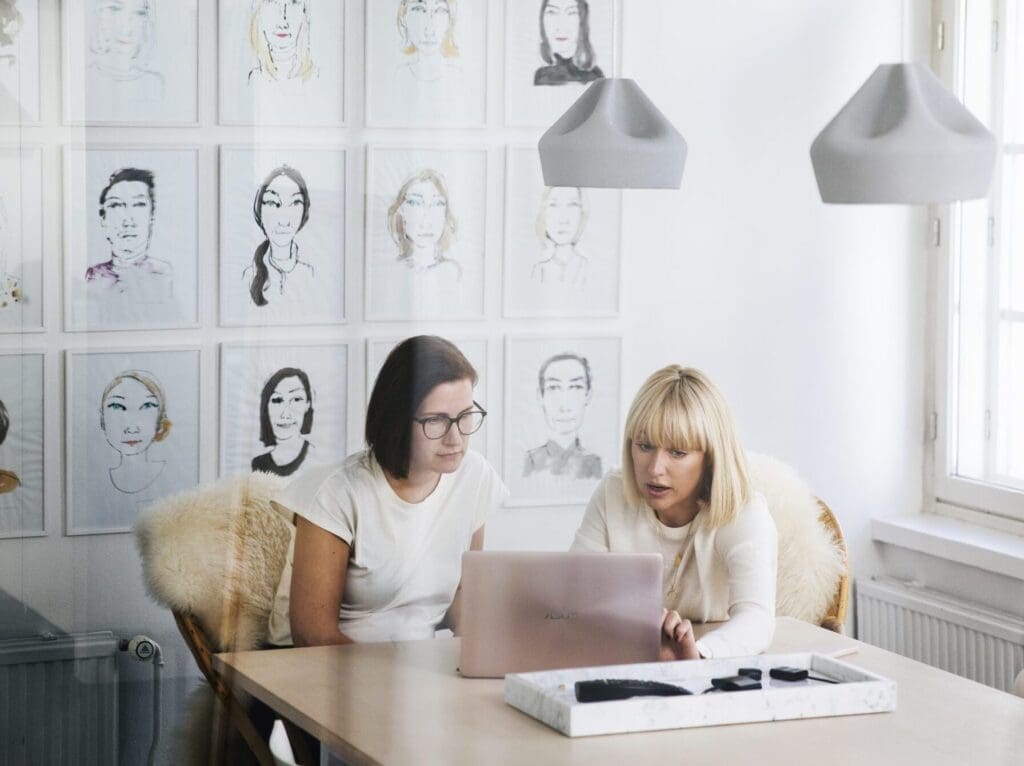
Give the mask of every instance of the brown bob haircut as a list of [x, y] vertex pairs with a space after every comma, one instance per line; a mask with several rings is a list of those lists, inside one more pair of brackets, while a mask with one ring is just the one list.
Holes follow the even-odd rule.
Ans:
[[408, 338], [397, 345], [387, 357], [376, 379], [367, 409], [365, 432], [365, 441], [373, 457], [393, 478], [404, 479], [408, 477], [411, 448], [413, 418], [425, 398], [437, 385], [467, 379], [475, 386], [478, 381], [478, 373], [454, 343], [437, 336], [421, 335]]

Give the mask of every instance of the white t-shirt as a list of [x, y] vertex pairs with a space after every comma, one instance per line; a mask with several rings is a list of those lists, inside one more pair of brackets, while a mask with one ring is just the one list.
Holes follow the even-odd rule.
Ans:
[[[664, 606], [695, 622], [726, 622], [697, 641], [698, 652], [705, 658], [753, 655], [763, 651], [773, 639], [777, 567], [777, 532], [763, 495], [756, 493], [729, 524], [713, 529], [706, 525], [706, 513], [700, 512], [687, 526], [674, 528], [661, 524], [647, 503], [629, 507], [625, 498], [621, 470], [607, 473], [593, 493], [572, 546], [572, 550], [622, 552], [654, 552], [662, 554], [664, 565]], [[677, 555], [682, 556], [679, 568], [675, 565]], [[677, 589], [670, 595], [669, 590], [674, 583]]]
[[[442, 475], [436, 489], [421, 503], [408, 503], [395, 494], [378, 463], [366, 451], [353, 454], [340, 463], [314, 468], [292, 483], [274, 500], [277, 504], [339, 537], [351, 547], [339, 620], [340, 630], [357, 642], [422, 639], [431, 637], [452, 602], [461, 577], [461, 554], [469, 549], [472, 535], [501, 504], [507, 492], [499, 476], [482, 456], [469, 450], [456, 472]], [[270, 643], [282, 645], [292, 644], [288, 611], [294, 548], [293, 540], [270, 618]]]

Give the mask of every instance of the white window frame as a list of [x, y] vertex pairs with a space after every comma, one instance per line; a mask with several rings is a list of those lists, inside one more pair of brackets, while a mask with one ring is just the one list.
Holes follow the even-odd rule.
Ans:
[[[953, 245], [959, 235], [958, 204], [930, 206], [932, 265], [929, 276], [929, 326], [932, 337], [932, 374], [926, 386], [926, 400], [929, 404], [926, 421], [931, 449], [926, 448], [925, 484], [926, 488], [925, 510], [956, 517], [1024, 535], [1024, 492], [953, 475], [956, 419], [956, 409], [949, 380], [956, 364], [954, 314], [956, 284], [952, 272], [954, 258]], [[967, 0], [932, 0], [931, 56], [933, 68], [946, 85], [958, 95], [963, 92], [964, 65], [962, 60], [964, 25]], [[991, 276], [999, 267], [999, 229], [1003, 162], [1001, 101], [992, 114], [991, 125], [1000, 142], [1000, 151], [988, 201], [991, 233], [987, 261], [989, 292], [997, 291], [999, 282]], [[988, 0], [992, 4], [993, 92], [1002, 92], [1006, 28], [1005, 0]], [[987, 410], [994, 411], [997, 406], [993, 354], [988, 353], [986, 387]], [[998, 298], [995, 294], [988, 302], [988, 327], [994, 327], [998, 318]], [[990, 352], [999, 339], [992, 332], [989, 336]], [[987, 0], [970, 0], [973, 5]]]

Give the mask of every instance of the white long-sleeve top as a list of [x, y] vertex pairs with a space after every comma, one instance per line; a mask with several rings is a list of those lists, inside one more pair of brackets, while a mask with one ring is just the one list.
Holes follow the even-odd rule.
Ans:
[[[695, 622], [725, 622], [696, 642], [702, 658], [756, 655], [769, 645], [774, 635], [777, 564], [777, 532], [763, 495], [756, 493], [729, 524], [710, 529], [703, 509], [686, 527], [663, 526], [649, 505], [629, 506], [625, 498], [621, 471], [611, 471], [603, 478], [591, 498], [572, 546], [573, 550], [637, 553], [661, 552], [664, 562], [664, 606]], [[677, 570], [677, 554], [683, 556]], [[677, 591], [670, 595], [669, 591], [674, 583]]]

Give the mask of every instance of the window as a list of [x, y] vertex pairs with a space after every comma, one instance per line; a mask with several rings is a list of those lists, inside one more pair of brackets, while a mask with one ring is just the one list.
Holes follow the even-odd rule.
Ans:
[[999, 151], [993, 184], [986, 199], [943, 206], [935, 210], [935, 240], [939, 243], [935, 405], [934, 498], [939, 502], [975, 509], [1010, 519], [1024, 520], [1024, 0], [939, 0], [934, 3], [934, 64], [946, 83], [997, 136]]

